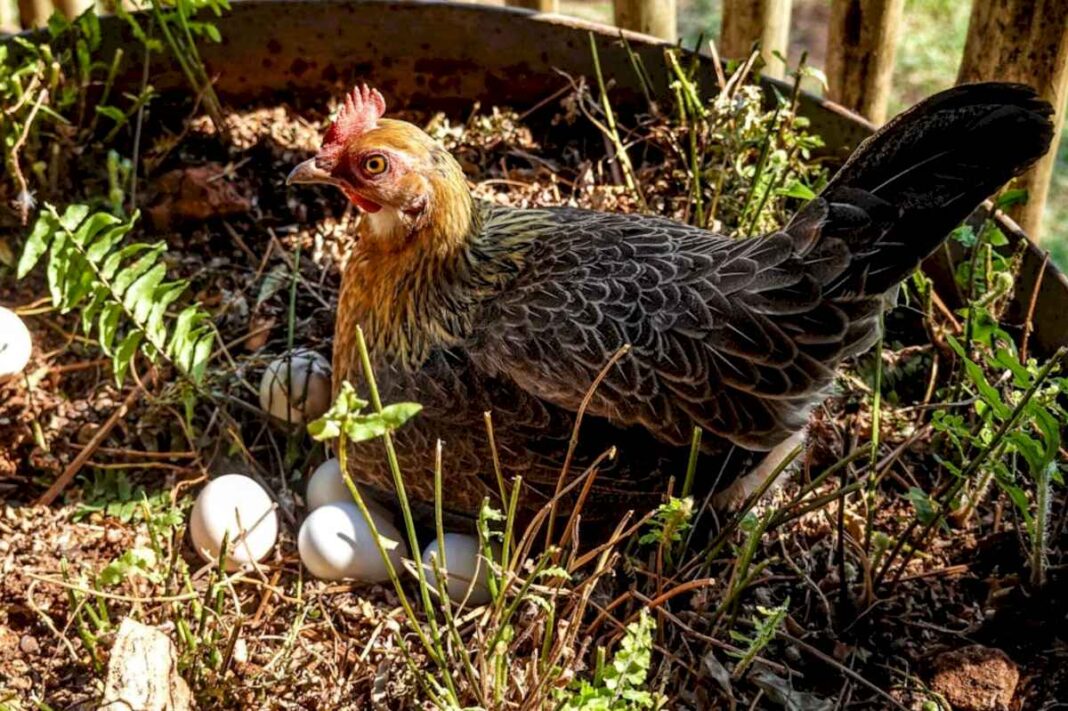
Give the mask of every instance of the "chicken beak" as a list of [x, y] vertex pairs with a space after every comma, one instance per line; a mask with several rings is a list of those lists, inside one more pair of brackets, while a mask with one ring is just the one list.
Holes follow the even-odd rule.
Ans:
[[337, 181], [326, 171], [318, 167], [316, 163], [316, 158], [311, 158], [295, 166], [286, 179], [286, 185], [301, 184], [312, 184], [316, 183], [335, 184]]
[[286, 179], [286, 186], [296, 184], [325, 184], [332, 185], [340, 189], [348, 198], [354, 204], [363, 211], [373, 213], [381, 209], [381, 205], [362, 196], [346, 181], [335, 177], [328, 172], [320, 168], [316, 163], [316, 158], [311, 158], [297, 165], [289, 174]]

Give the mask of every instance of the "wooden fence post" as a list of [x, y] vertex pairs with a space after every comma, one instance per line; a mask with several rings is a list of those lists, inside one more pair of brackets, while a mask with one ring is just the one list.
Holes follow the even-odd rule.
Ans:
[[18, 7], [20, 24], [23, 29], [27, 29], [44, 26], [51, 12], [51, 3], [47, 0], [18, 0]]
[[723, 23], [718, 49], [722, 57], [733, 59], [744, 59], [749, 55], [755, 43], [760, 41], [761, 55], [765, 63], [764, 74], [779, 79], [785, 78], [786, 64], [775, 56], [776, 52], [785, 57], [788, 49], [792, 0], [723, 0]]
[[[973, 6], [965, 49], [958, 77], [958, 83], [992, 80], [1015, 81], [1033, 85], [1043, 98], [1051, 102], [1056, 110], [1054, 135], [1058, 137], [1064, 124], [1066, 94], [1068, 94], [1068, 4], [1063, 0], [976, 0]], [[1019, 186], [1028, 190], [1029, 199], [1025, 205], [1014, 206], [1009, 213], [1033, 239], [1040, 240], [1042, 217], [1057, 151], [1057, 139], [1048, 154], [1019, 180]]]
[[0, 33], [11, 33], [18, 32], [19, 28], [13, 6], [8, 2], [0, 2]]
[[61, 12], [66, 18], [71, 19], [77, 16], [93, 5], [93, 0], [53, 0], [55, 8]]
[[552, 13], [558, 12], [559, 8], [558, 4], [558, 0], [507, 0], [506, 4], [511, 6]]
[[827, 50], [826, 71], [831, 99], [857, 112], [877, 124], [881, 124], [886, 118], [897, 41], [902, 18], [904, 0], [832, 0]]
[[614, 20], [616, 25], [622, 28], [652, 35], [675, 43], [677, 36], [677, 21], [676, 0], [614, 0]]

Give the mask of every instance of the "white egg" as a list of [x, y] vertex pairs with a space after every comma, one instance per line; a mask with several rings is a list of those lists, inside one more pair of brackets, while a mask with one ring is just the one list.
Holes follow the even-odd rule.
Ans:
[[[368, 582], [381, 582], [389, 579], [388, 570], [372, 537], [371, 530], [357, 506], [351, 502], [334, 502], [319, 507], [309, 514], [301, 527], [298, 537], [298, 550], [303, 564], [315, 577], [325, 580], [353, 579]], [[370, 512], [383, 545], [395, 570], [401, 571], [401, 558], [407, 555], [407, 549], [397, 529], [387, 520]]]
[[299, 424], [319, 418], [328, 410], [331, 402], [331, 372], [329, 363], [318, 353], [305, 349], [297, 349], [287, 354], [280, 356], [268, 365], [261, 380], [259, 394], [261, 408], [277, 420], [287, 423]]
[[[339, 459], [331, 458], [320, 465], [313, 473], [307, 482], [305, 499], [308, 510], [312, 511], [326, 504], [338, 502], [354, 503], [352, 496], [341, 475]], [[362, 488], [357, 487], [368, 508], [385, 520], [390, 521], [393, 517], [389, 510], [383, 505], [371, 497]]]
[[0, 306], [0, 381], [22, 372], [29, 360], [32, 350], [32, 343], [30, 333], [19, 316], [9, 309]]
[[431, 559], [432, 555], [438, 558], [437, 565], [447, 576], [446, 591], [451, 600], [457, 603], [465, 602], [468, 607], [483, 605], [491, 601], [491, 596], [487, 583], [490, 573], [490, 567], [485, 558], [478, 537], [457, 533], [446, 533], [443, 537], [445, 552], [445, 561], [440, 560], [439, 542], [436, 537], [426, 546], [421, 557], [429, 584], [436, 590], [438, 588], [437, 577]]
[[217, 560], [225, 537], [227, 541], [227, 570], [234, 570], [265, 557], [275, 545], [278, 532], [278, 518], [271, 499], [267, 492], [251, 478], [238, 474], [229, 474], [214, 479], [203, 488], [197, 498], [190, 515], [189, 529], [192, 542], [198, 554], [207, 561]]

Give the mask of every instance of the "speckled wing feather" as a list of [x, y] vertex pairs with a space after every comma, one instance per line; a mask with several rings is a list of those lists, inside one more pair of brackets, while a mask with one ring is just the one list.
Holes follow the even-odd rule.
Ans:
[[768, 449], [803, 425], [808, 405], [831, 380], [850, 319], [822, 297], [822, 284], [843, 272], [848, 257], [839, 247], [823, 250], [817, 260], [799, 258], [791, 236], [783, 232], [740, 242], [663, 219], [562, 209], [542, 213], [558, 228], [529, 248], [526, 269], [508, 290], [487, 306], [471, 345], [472, 358], [486, 373], [507, 375], [524, 389], [549, 402], [575, 411], [597, 374], [625, 344], [631, 348], [610, 371], [591, 399], [588, 411], [623, 427], [639, 424], [667, 443], [685, 445], [695, 425], [749, 449]]
[[640, 424], [666, 443], [684, 446], [694, 425], [747, 449], [768, 450], [802, 427], [813, 403], [822, 397], [840, 360], [869, 347], [878, 336], [878, 318], [887, 296], [977, 204], [1044, 153], [1051, 139], [1050, 107], [1024, 85], [992, 84], [967, 86], [944, 92], [902, 114], [863, 144], [823, 192], [784, 231], [738, 242], [660, 218], [605, 214], [567, 209], [545, 211], [543, 219], [559, 227], [534, 242], [527, 255], [525, 272], [485, 309], [472, 345], [472, 359], [490, 374], [506, 374], [524, 389], [564, 408], [575, 409], [598, 371], [627, 343], [633, 349], [614, 365], [590, 402], [590, 412], [621, 426]]

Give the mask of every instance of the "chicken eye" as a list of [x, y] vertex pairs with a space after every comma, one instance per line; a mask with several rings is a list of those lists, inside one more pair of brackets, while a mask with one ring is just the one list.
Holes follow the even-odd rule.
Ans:
[[369, 175], [376, 176], [385, 172], [388, 167], [388, 162], [385, 156], [381, 154], [373, 154], [364, 159], [362, 166], [364, 172]]

